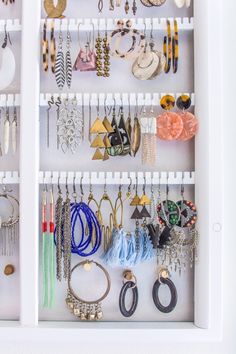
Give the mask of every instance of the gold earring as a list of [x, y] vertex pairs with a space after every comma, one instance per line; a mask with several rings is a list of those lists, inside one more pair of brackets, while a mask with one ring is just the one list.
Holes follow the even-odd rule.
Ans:
[[67, 4], [67, 0], [59, 0], [57, 1], [57, 5], [55, 7], [53, 0], [44, 0], [44, 7], [48, 18], [59, 18], [61, 19], [65, 17], [63, 14], [64, 10], [65, 11]]

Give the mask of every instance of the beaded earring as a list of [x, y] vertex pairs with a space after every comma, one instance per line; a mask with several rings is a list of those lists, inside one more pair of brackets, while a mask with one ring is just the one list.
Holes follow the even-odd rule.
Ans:
[[105, 31], [105, 35], [103, 39], [101, 37], [99, 27], [98, 29], [98, 36], [96, 40], [95, 49], [96, 47], [96, 58], [97, 56], [96, 62], [97, 72], [97, 76], [102, 77], [109, 77], [110, 75], [109, 70], [110, 72], [110, 57], [109, 53], [110, 51], [108, 43], [108, 39], [107, 30]]

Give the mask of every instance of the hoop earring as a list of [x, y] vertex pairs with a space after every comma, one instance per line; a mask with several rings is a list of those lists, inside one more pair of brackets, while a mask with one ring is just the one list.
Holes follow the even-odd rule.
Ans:
[[173, 73], [177, 73], [178, 69], [179, 53], [179, 40], [178, 23], [176, 19], [174, 21], [174, 35], [172, 39], [172, 57], [173, 69]]
[[[162, 269], [159, 273], [159, 277], [154, 284], [152, 294], [153, 299], [154, 303], [158, 310], [162, 312], [163, 313], [168, 313], [172, 312], [175, 308], [177, 304], [177, 300], [178, 296], [177, 294], [177, 290], [174, 283], [169, 279], [169, 271], [166, 269]], [[159, 289], [162, 284], [164, 284], [168, 286], [170, 290], [171, 294], [171, 299], [169, 305], [167, 306], [162, 305], [162, 304], [159, 297]]]
[[171, 29], [171, 25], [169, 20], [166, 21], [167, 27], [167, 36], [164, 37], [163, 50], [164, 55], [166, 59], [165, 72], [166, 74], [169, 73], [171, 67], [172, 55], [172, 42]]
[[[122, 287], [119, 298], [119, 306], [121, 314], [125, 317], [132, 317], [135, 312], [137, 308], [138, 302], [138, 295], [137, 280], [134, 274], [129, 270], [128, 270], [123, 273], [123, 275], [124, 281], [123, 279], [124, 284]], [[131, 288], [133, 297], [131, 306], [129, 310], [127, 310], [125, 302], [127, 291]]]

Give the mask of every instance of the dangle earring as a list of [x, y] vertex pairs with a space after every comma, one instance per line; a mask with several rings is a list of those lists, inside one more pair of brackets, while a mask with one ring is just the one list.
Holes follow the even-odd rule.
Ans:
[[182, 250], [183, 261], [182, 262], [185, 269], [185, 265], [189, 260], [191, 269], [194, 263], [198, 258], [197, 250], [199, 242], [199, 234], [195, 227], [197, 220], [197, 209], [193, 202], [186, 200], [184, 196], [184, 185], [182, 181], [181, 192], [181, 200], [176, 203], [180, 210], [180, 219], [178, 225], [181, 229], [187, 230], [187, 234], [183, 244], [185, 247], [186, 251]]
[[50, 146], [50, 111], [52, 107], [52, 106], [55, 102], [54, 103], [54, 98], [55, 97], [51, 96], [51, 100], [48, 101], [47, 116], [47, 135], [46, 133], [47, 139], [47, 148], [51, 147]]
[[119, 123], [118, 128], [122, 141], [123, 149], [120, 155], [125, 156], [131, 153], [131, 144], [129, 135], [127, 130], [126, 129], [125, 120], [124, 122], [124, 118], [123, 101], [122, 104], [120, 108], [120, 119]]
[[51, 309], [55, 301], [55, 265], [54, 242], [54, 204], [53, 187], [51, 184], [50, 192], [49, 215], [49, 223], [47, 220], [48, 207], [47, 200], [47, 186], [44, 187], [42, 198], [42, 245], [43, 263], [42, 261], [43, 267], [43, 306]]
[[4, 135], [3, 133], [4, 141], [4, 145], [3, 143], [4, 149], [4, 154], [7, 155], [9, 150], [10, 134], [10, 124], [9, 111], [9, 107], [7, 107], [5, 108], [5, 112], [4, 129]]
[[[150, 238], [152, 242], [154, 250], [155, 249], [157, 249], [159, 243], [160, 231], [160, 226], [158, 222], [158, 216], [156, 206], [157, 208], [157, 204], [154, 192], [153, 184], [152, 182], [151, 189], [151, 195], [150, 214], [150, 219], [147, 225], [148, 230], [149, 232]], [[161, 200], [161, 195], [160, 184], [159, 182], [158, 193], [158, 201]]]
[[63, 36], [61, 28], [61, 24], [60, 23], [59, 40], [58, 49], [56, 58], [55, 69], [55, 77], [57, 85], [60, 90], [62, 90], [65, 84], [65, 65], [63, 49]]
[[170, 20], [167, 19], [166, 23], [167, 25], [167, 36], [164, 36], [163, 51], [164, 57], [165, 55], [166, 62], [165, 69], [165, 73], [168, 74], [171, 68], [172, 56], [172, 40], [171, 29], [171, 25]]
[[129, 12], [130, 7], [129, 4], [129, 0], [126, 0], [125, 5], [125, 13], [128, 14]]
[[14, 248], [18, 238], [19, 211], [19, 202], [17, 198], [11, 194], [12, 190], [6, 188], [3, 184], [3, 178], [2, 181], [2, 191], [0, 194], [0, 201], [7, 201], [10, 205], [11, 211], [6, 220], [1, 214], [0, 217], [0, 247], [2, 256], [13, 256]]
[[55, 74], [55, 70], [56, 56], [56, 42], [55, 35], [55, 31], [54, 27], [55, 27], [54, 19], [51, 23], [51, 27], [50, 44], [50, 54], [51, 70], [53, 74]]
[[[125, 317], [132, 317], [135, 312], [137, 308], [138, 302], [138, 295], [137, 280], [135, 276], [132, 271], [128, 270], [126, 270], [123, 274], [123, 285], [120, 293], [119, 300], [119, 306], [121, 314]], [[133, 297], [132, 298], [132, 302], [131, 306], [129, 310], [127, 310], [126, 305], [126, 297], [127, 291], [131, 288]]]
[[98, 3], [98, 7], [99, 13], [102, 13], [103, 8], [104, 4], [103, 5], [103, 0], [99, 0]]
[[106, 149], [107, 152], [109, 156], [117, 156], [122, 154], [124, 148], [123, 145], [122, 139], [116, 118], [116, 102], [114, 98], [114, 103], [112, 116], [112, 120], [111, 125], [114, 131], [108, 134], [108, 138], [110, 142], [111, 147]]
[[146, 218], [150, 218], [151, 216], [146, 207], [151, 205], [151, 201], [149, 197], [146, 194], [146, 177], [144, 177], [143, 194], [140, 199], [139, 204], [139, 205], [143, 207], [141, 211], [141, 215], [146, 221]]
[[58, 281], [62, 281], [62, 237], [63, 217], [63, 200], [61, 188], [59, 182], [60, 184], [60, 177], [58, 177], [58, 195], [55, 208], [55, 229], [54, 234], [56, 245], [56, 277]]
[[11, 135], [12, 149], [13, 155], [15, 155], [17, 147], [17, 109], [14, 104], [13, 113], [13, 119], [11, 125]]
[[175, 104], [175, 100], [174, 96], [170, 95], [166, 95], [161, 98], [160, 103], [161, 107], [166, 111], [157, 117], [157, 137], [161, 139], [162, 140], [169, 140], [167, 141], [177, 140], [180, 136], [183, 130], [184, 125], [180, 115], [175, 112], [170, 112], [170, 110], [174, 108]]
[[139, 150], [141, 143], [141, 127], [138, 116], [138, 109], [137, 96], [136, 98], [136, 112], [134, 120], [133, 131], [133, 135], [132, 139], [131, 148], [134, 158]]
[[[142, 145], [142, 164], [146, 164], [152, 166], [154, 166], [156, 161], [156, 118], [154, 117], [141, 117], [140, 122], [141, 120], [141, 127], [142, 139], [141, 137]], [[152, 114], [154, 110], [150, 109], [150, 114]], [[144, 114], [144, 109], [143, 112]]]
[[63, 242], [63, 253], [64, 273], [64, 279], [68, 280], [70, 279], [71, 263], [71, 233], [71, 216], [70, 203], [71, 205], [70, 199], [68, 185], [68, 176], [66, 179], [66, 198], [63, 204], [62, 222], [63, 228], [63, 238], [62, 236]]
[[95, 121], [90, 129], [90, 134], [96, 134], [96, 136], [94, 140], [92, 142], [90, 146], [91, 147], [96, 149], [96, 150], [92, 158], [92, 160], [104, 160], [105, 156], [105, 153], [102, 153], [101, 150], [106, 148], [106, 146], [104, 142], [104, 139], [106, 142], [106, 138], [102, 139], [102, 137], [105, 133], [105, 137], [108, 132], [102, 121], [100, 119], [100, 113], [99, 115], [100, 107], [99, 99], [98, 97], [97, 113], [97, 117]]
[[[129, 138], [130, 143], [131, 143], [132, 133], [132, 124], [131, 113], [131, 109], [130, 94], [129, 97], [129, 105], [128, 116], [125, 123], [125, 127]], [[129, 153], [130, 157], [131, 155], [131, 150]]]
[[134, 17], [136, 15], [137, 11], [137, 5], [136, 0], [133, 0], [132, 10]]
[[174, 74], [177, 73], [178, 68], [179, 54], [179, 38], [178, 27], [178, 23], [176, 19], [174, 21], [174, 35], [172, 39], [172, 56], [173, 72]]
[[185, 141], [192, 139], [197, 133], [199, 128], [199, 122], [195, 115], [187, 111], [191, 106], [192, 102], [190, 96], [186, 95], [182, 95], [178, 97], [176, 104], [178, 108], [182, 111], [179, 115], [182, 120], [183, 124], [183, 129], [181, 134], [178, 139], [178, 140]]
[[69, 89], [70, 89], [71, 85], [72, 77], [72, 67], [71, 52], [71, 41], [72, 43], [71, 36], [69, 30], [70, 29], [67, 29], [67, 33], [66, 48], [67, 48], [65, 56], [65, 70], [66, 82]]
[[44, 23], [43, 30], [42, 50], [42, 57], [43, 65], [43, 69], [46, 73], [48, 70], [48, 59], [49, 49], [49, 45], [47, 37], [47, 18]]

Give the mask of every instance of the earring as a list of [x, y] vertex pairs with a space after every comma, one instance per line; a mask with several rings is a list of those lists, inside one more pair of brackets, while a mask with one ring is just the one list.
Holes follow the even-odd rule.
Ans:
[[13, 112], [13, 119], [11, 125], [11, 136], [12, 148], [13, 156], [16, 152], [17, 146], [17, 110], [15, 106], [14, 105]]
[[102, 13], [103, 8], [104, 4], [103, 5], [103, 0], [99, 0], [98, 3], [98, 7], [99, 13]]
[[[138, 108], [137, 108], [134, 120], [133, 130], [133, 134], [131, 146], [131, 150], [133, 154], [134, 158], [139, 150], [141, 143], [141, 127], [138, 116]], [[136, 105], [137, 107], [137, 103], [136, 101]], [[136, 99], [137, 101], [137, 98]]]
[[[128, 270], [123, 273], [123, 283], [124, 283], [120, 292], [119, 299], [119, 306], [121, 314], [125, 317], [132, 317], [135, 312], [137, 308], [138, 302], [138, 295], [137, 280], [135, 276], [132, 271]], [[129, 310], [127, 310], [126, 305], [126, 296], [127, 292], [130, 288], [132, 291], [132, 302], [131, 306]]]
[[197, 133], [199, 128], [199, 122], [195, 115], [187, 111], [191, 106], [192, 102], [190, 96], [186, 95], [181, 95], [177, 100], [176, 104], [178, 108], [182, 111], [179, 115], [181, 117], [183, 124], [183, 129], [181, 134], [178, 139], [178, 140], [185, 141], [192, 139]]
[[151, 201], [149, 197], [146, 194], [146, 177], [144, 177], [143, 194], [140, 199], [139, 204], [139, 205], [143, 207], [140, 214], [141, 214], [142, 218], [145, 218], [144, 223], [146, 226], [146, 218], [150, 218], [151, 216], [146, 207], [151, 205]]
[[51, 69], [52, 73], [55, 74], [55, 70], [56, 56], [56, 42], [55, 35], [54, 24], [55, 26], [54, 19], [51, 23], [51, 28], [50, 45], [50, 53]]
[[60, 27], [59, 38], [58, 50], [57, 54], [55, 66], [55, 77], [57, 85], [60, 90], [63, 89], [63, 88], [65, 84], [65, 66], [63, 50], [63, 37], [62, 32]]
[[45, 20], [43, 28], [43, 33], [42, 48], [43, 64], [43, 68], [46, 73], [48, 70], [48, 62], [49, 46], [47, 38], [47, 20]]
[[[159, 274], [158, 278], [154, 284], [152, 292], [152, 295], [154, 303], [158, 310], [162, 312], [163, 313], [168, 313], [172, 312], [175, 308], [177, 304], [177, 300], [178, 296], [177, 294], [177, 290], [174, 284], [170, 279], [170, 274], [167, 268], [162, 268], [159, 273]], [[162, 305], [159, 295], [159, 289], [161, 285], [167, 285], [169, 288], [171, 295], [171, 299], [169, 305], [167, 306]]]
[[59, 182], [60, 178], [59, 176], [58, 181], [58, 195], [55, 208], [55, 230], [54, 235], [55, 233], [56, 249], [56, 276], [58, 281], [62, 281], [62, 234], [63, 206], [63, 202], [62, 193]]
[[71, 234], [72, 236], [71, 229], [71, 212], [70, 207], [71, 203], [69, 194], [68, 183], [67, 185], [68, 180], [66, 178], [66, 198], [63, 204], [63, 209], [62, 207], [63, 212], [62, 216], [63, 234], [63, 254], [64, 274], [64, 279], [69, 280], [70, 280], [71, 272], [71, 241]]
[[166, 21], [167, 25], [167, 36], [164, 37], [163, 50], [164, 55], [166, 59], [165, 72], [166, 74], [169, 73], [171, 67], [172, 55], [172, 42], [171, 29], [171, 25], [169, 20]]
[[165, 111], [165, 112], [161, 114], [157, 117], [157, 137], [163, 140], [169, 140], [169, 141], [178, 139], [180, 136], [183, 130], [184, 125], [182, 120], [178, 113], [170, 112], [170, 111], [175, 105], [175, 98], [170, 95], [166, 95], [161, 98], [160, 104], [161, 106]]
[[103, 124], [99, 117], [99, 101], [98, 99], [97, 113], [97, 117], [90, 129], [90, 134], [96, 134], [96, 136], [94, 140], [92, 142], [90, 146], [91, 147], [96, 149], [96, 150], [92, 158], [92, 160], [104, 160], [105, 154], [102, 153], [101, 150], [106, 148], [106, 146], [103, 139], [102, 138], [103, 135], [108, 133], [107, 129], [106, 128]]
[[137, 11], [137, 5], [135, 0], [133, 0], [132, 11], [133, 11], [133, 15], [136, 15]]
[[47, 148], [51, 147], [50, 146], [50, 111], [52, 107], [52, 106], [54, 103], [54, 98], [55, 97], [51, 96], [51, 100], [48, 101], [47, 116], [47, 134], [46, 132], [47, 140]]
[[122, 141], [123, 149], [120, 155], [125, 156], [131, 153], [131, 144], [129, 135], [126, 129], [125, 120], [124, 122], [124, 117], [123, 102], [122, 105], [120, 108], [120, 119], [118, 127]]
[[67, 0], [57, 0], [57, 5], [55, 6], [53, 0], [44, 0], [44, 8], [47, 14], [47, 17], [50, 18], [59, 18], [61, 19], [65, 17], [63, 14], [64, 10], [65, 11], [67, 4]]
[[117, 156], [122, 154], [124, 148], [123, 147], [122, 136], [121, 138], [120, 130], [119, 130], [116, 118], [116, 109], [115, 104], [113, 108], [111, 127], [112, 125], [113, 130], [114, 131], [108, 134], [108, 138], [110, 142], [110, 146], [112, 147], [107, 148], [106, 151], [107, 152], [109, 156]]
[[66, 80], [68, 88], [72, 87], [71, 86], [72, 76], [72, 65], [70, 49], [71, 43], [71, 36], [69, 30], [67, 32], [67, 37], [66, 46], [67, 48], [65, 58], [65, 72]]
[[130, 1], [126, 0], [125, 5], [125, 13], [128, 14], [129, 12], [130, 7], [129, 6], [129, 2]]
[[9, 107], [6, 107], [5, 112], [4, 130], [4, 154], [7, 155], [9, 150], [10, 133], [10, 124], [9, 111]]
[[174, 21], [174, 35], [172, 39], [172, 59], [173, 69], [173, 73], [177, 73], [178, 68], [179, 54], [179, 38], [178, 27], [178, 23], [176, 19]]
[[141, 137], [142, 144], [142, 164], [146, 164], [152, 166], [154, 166], [156, 162], [156, 119], [155, 117], [151, 117], [145, 118], [147, 117], [143, 117], [140, 119], [141, 123], [141, 128], [142, 138]]

